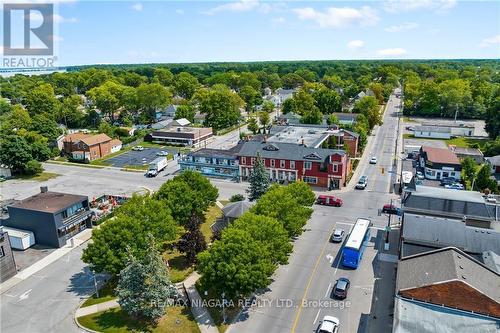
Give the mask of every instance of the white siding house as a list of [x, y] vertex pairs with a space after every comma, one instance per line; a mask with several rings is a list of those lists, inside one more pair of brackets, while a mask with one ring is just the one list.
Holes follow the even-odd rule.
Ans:
[[451, 137], [451, 129], [446, 127], [424, 126], [416, 126], [414, 129], [414, 136], [418, 138], [427, 138], [446, 139], [450, 139]]

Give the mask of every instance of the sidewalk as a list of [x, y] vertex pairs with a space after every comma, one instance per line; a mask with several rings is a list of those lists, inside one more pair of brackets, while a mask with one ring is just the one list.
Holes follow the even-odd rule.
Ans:
[[198, 279], [199, 279], [200, 275], [195, 271], [184, 280], [184, 286], [187, 292], [189, 298], [191, 302], [191, 311], [200, 329], [201, 333], [217, 333], [219, 332], [210, 314], [207, 309], [203, 305], [203, 301], [201, 297], [196, 289], [195, 284]]
[[4, 293], [19, 283], [48, 266], [84, 243], [91, 238], [92, 233], [92, 229], [87, 229], [74, 236], [72, 239], [68, 240], [66, 245], [56, 250], [42, 259], [30, 266], [23, 270], [19, 272], [14, 276], [8, 280], [0, 284], [0, 294]]
[[116, 299], [109, 301], [92, 305], [84, 307], [81, 307], [77, 309], [75, 314], [75, 318], [77, 318], [91, 314], [104, 311], [113, 308], [119, 307], [119, 305]]

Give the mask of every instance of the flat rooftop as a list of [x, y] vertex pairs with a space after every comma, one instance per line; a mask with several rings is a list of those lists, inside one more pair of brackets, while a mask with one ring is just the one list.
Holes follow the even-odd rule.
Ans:
[[307, 147], [311, 147], [316, 148], [320, 146], [330, 135], [335, 134], [339, 130], [329, 130], [325, 127], [292, 126], [273, 126], [271, 132], [272, 136], [267, 139], [268, 142], [286, 143], [303, 144]]
[[84, 200], [88, 200], [87, 196], [76, 195], [49, 191], [47, 192], [39, 193], [35, 195], [20, 201], [9, 207], [11, 207], [44, 212], [51, 213], [55, 213], [60, 211], [76, 203]]

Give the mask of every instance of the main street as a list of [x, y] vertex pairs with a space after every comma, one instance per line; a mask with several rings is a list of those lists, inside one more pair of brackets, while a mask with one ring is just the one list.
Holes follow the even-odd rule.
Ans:
[[[390, 172], [394, 156], [398, 122], [397, 115], [400, 100], [394, 96], [390, 97], [383, 119], [383, 124], [375, 129], [348, 190], [339, 194], [345, 204], [340, 208], [317, 206], [303, 233], [294, 243], [294, 250], [287, 265], [281, 266], [274, 275], [274, 280], [266, 291], [256, 296], [256, 303], [243, 313], [231, 327], [229, 332], [311, 332], [317, 329], [323, 316], [332, 315], [340, 318], [340, 332], [389, 332], [391, 323], [390, 306], [392, 301], [394, 264], [379, 260], [378, 251], [383, 248], [384, 234], [383, 230], [388, 223], [387, 216], [378, 216], [378, 209], [397, 197], [389, 194], [390, 182]], [[334, 228], [341, 228], [348, 232], [358, 217], [365, 217], [371, 219], [373, 223], [370, 243], [365, 252], [360, 266], [357, 270], [345, 269], [340, 263], [341, 245], [330, 243], [329, 239]], [[346, 302], [336, 302], [330, 295], [336, 280], [341, 277], [347, 277], [352, 282]], [[366, 190], [354, 190], [353, 187], [360, 175], [365, 175], [369, 178]], [[377, 157], [378, 162], [375, 166], [368, 163], [372, 156]], [[389, 261], [393, 260], [394, 256], [382, 257]], [[372, 303], [377, 303], [377, 309], [372, 309]], [[372, 315], [376, 311], [379, 316]]]

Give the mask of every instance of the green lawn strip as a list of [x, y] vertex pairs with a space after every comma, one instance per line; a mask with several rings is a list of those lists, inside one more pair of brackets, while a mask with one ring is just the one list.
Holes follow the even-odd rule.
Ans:
[[107, 166], [96, 165], [80, 163], [72, 162], [65, 162], [52, 160], [48, 160], [44, 163], [58, 164], [63, 165], [68, 165], [73, 166], [90, 168], [99, 169], [105, 168]]
[[454, 138], [446, 140], [444, 141], [449, 145], [454, 145], [458, 147], [471, 147], [477, 145], [480, 150], [484, 151], [486, 147], [486, 144], [493, 141], [494, 140], [486, 139], [477, 139], [462, 137], [456, 137], [458, 138]]
[[135, 170], [144, 171], [148, 170], [149, 165], [145, 164], [147, 165], [126, 165], [121, 169], [123, 169], [127, 171], [127, 169], [130, 170]]
[[117, 281], [115, 277], [106, 282], [99, 290], [99, 296], [98, 298], [96, 294], [93, 295], [84, 302], [81, 306], [81, 307], [85, 307], [105, 302], [112, 300], [116, 298], [114, 290], [115, 290]]
[[116, 308], [105, 311], [84, 316], [77, 319], [80, 325], [92, 330], [107, 333], [143, 332], [162, 333], [199, 333], [200, 331], [192, 316], [189, 308], [176, 306], [167, 307], [165, 315], [161, 318], [156, 326], [141, 320], [136, 319], [129, 316], [120, 308]]
[[212, 224], [216, 222], [216, 220], [222, 216], [222, 211], [217, 205], [213, 205], [213, 206], [209, 208], [207, 212], [205, 214], [205, 222], [200, 226], [200, 230], [204, 236], [208, 244], [210, 242], [212, 235], [212, 231], [210, 227]]
[[[224, 333], [227, 329], [229, 325], [236, 317], [239, 313], [242, 308], [237, 305], [242, 303], [237, 300], [233, 300], [232, 302], [228, 302], [228, 306], [225, 307], [226, 323], [223, 323], [223, 312], [222, 307], [218, 306], [206, 306], [212, 318], [220, 333]], [[222, 304], [222, 299], [221, 301], [220, 295], [216, 295], [214, 291], [208, 288], [206, 288], [197, 281], [196, 286], [197, 290], [200, 295], [206, 302], [206, 304], [217, 305]], [[205, 290], [208, 293], [205, 296]]]
[[170, 250], [170, 249], [163, 252], [163, 258], [168, 261], [169, 269], [170, 280], [174, 283], [182, 282], [184, 280], [194, 271], [194, 267], [188, 263], [184, 254], [180, 252], [176, 249]]
[[37, 175], [18, 175], [13, 178], [15, 179], [25, 180], [41, 182], [58, 177], [60, 174], [48, 172], [43, 172]]
[[225, 206], [231, 202], [228, 200], [219, 200], [220, 203], [224, 206]]
[[403, 121], [406, 123], [416, 123], [418, 122], [408, 117], [403, 117]]

